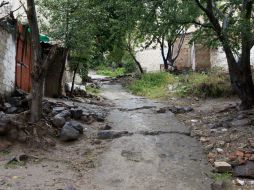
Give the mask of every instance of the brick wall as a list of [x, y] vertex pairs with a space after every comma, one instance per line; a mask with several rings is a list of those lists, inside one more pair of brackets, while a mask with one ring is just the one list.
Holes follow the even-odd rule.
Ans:
[[0, 94], [8, 95], [10, 93], [14, 90], [15, 84], [15, 66], [16, 48], [16, 42], [15, 35], [13, 35], [13, 33], [8, 31], [3, 28], [5, 27], [0, 26]]
[[[210, 49], [203, 46], [199, 44], [194, 44], [194, 46], [190, 43], [191, 37], [192, 39], [192, 34], [187, 34], [185, 38], [178, 58], [176, 61], [176, 65], [179, 70], [190, 69], [192, 69], [194, 64], [195, 66], [195, 70], [205, 70], [210, 68], [211, 67], [210, 56]], [[159, 71], [160, 69], [160, 64], [163, 64], [163, 60], [161, 56], [161, 54], [160, 47], [156, 47], [155, 49], [151, 48], [141, 51], [136, 54], [136, 56], [141, 65], [145, 70], [149, 72], [152, 71]], [[179, 42], [179, 40], [177, 40], [174, 46], [175, 48], [174, 52], [176, 55]], [[165, 53], [167, 50], [167, 48], [165, 48]]]

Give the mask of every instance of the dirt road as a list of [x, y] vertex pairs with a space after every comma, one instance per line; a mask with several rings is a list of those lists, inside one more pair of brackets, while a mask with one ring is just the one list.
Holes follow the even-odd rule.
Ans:
[[[111, 107], [103, 107], [111, 110], [106, 122], [106, 123], [95, 123], [88, 125], [84, 124], [85, 130], [85, 134], [77, 141], [69, 143], [63, 143], [57, 140], [56, 147], [44, 150], [40, 148], [28, 147], [18, 143], [9, 150], [4, 152], [0, 152], [0, 190], [74, 190], [73, 187], [78, 190], [210, 190], [210, 185], [209, 172], [210, 168], [201, 150], [201, 147], [195, 139], [189, 136], [189, 132], [187, 128], [177, 120], [171, 112], [163, 113], [156, 113], [156, 109], [165, 106], [160, 103], [151, 101], [144, 98], [134, 96], [128, 93], [119, 85], [104, 85], [102, 88], [102, 96], [115, 106]], [[128, 134], [122, 137], [111, 140], [97, 140], [95, 136], [89, 134], [96, 133], [107, 123], [111, 126], [113, 131], [128, 131]], [[14, 156], [21, 153], [32, 156], [28, 162], [15, 164], [6, 167], [6, 163]], [[79, 103], [78, 106], [87, 109], [90, 105], [94, 110], [102, 108], [94, 105]]]

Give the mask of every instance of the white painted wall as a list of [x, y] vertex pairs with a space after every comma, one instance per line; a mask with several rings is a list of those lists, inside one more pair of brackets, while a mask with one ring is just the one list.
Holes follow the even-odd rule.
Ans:
[[0, 27], [0, 94], [4, 94], [6, 95], [10, 93], [14, 90], [15, 86], [15, 67], [16, 47], [16, 40], [12, 34], [6, 31]]
[[[213, 49], [210, 51], [211, 55], [210, 59], [212, 67], [220, 67], [226, 70], [228, 69], [228, 66], [226, 58], [225, 52], [224, 52], [222, 47], [217, 48], [219, 49]], [[254, 66], [254, 48], [252, 48], [251, 51], [251, 65]]]
[[152, 49], [145, 49], [147, 50], [137, 52], [136, 55], [137, 60], [141, 63], [142, 68], [148, 72], [160, 71], [160, 64], [163, 64], [163, 60], [161, 54], [161, 52], [159, 48], [154, 49], [150, 48]]

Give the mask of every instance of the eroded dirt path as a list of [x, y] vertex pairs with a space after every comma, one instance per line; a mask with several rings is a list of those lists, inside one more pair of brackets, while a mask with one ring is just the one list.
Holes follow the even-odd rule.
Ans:
[[[95, 110], [110, 109], [110, 113], [105, 122], [96, 122], [89, 125], [84, 123], [84, 135], [77, 141], [65, 143], [56, 140], [56, 146], [48, 149], [43, 150], [40, 146], [30, 148], [21, 144], [17, 144], [5, 152], [0, 152], [0, 190], [109, 190], [210, 190], [210, 181], [209, 176], [210, 168], [202, 152], [201, 146], [195, 139], [190, 137], [187, 127], [180, 123], [171, 112], [157, 114], [156, 109], [166, 106], [160, 103], [148, 100], [144, 98], [134, 96], [128, 93], [119, 85], [103, 85], [101, 95], [107, 99], [105, 106], [100, 106], [83, 103], [76, 103], [69, 101], [63, 103], [73, 105], [74, 104], [82, 108]], [[128, 131], [127, 135], [110, 140], [98, 140], [96, 136], [100, 129], [107, 124], [111, 125], [113, 131]], [[33, 157], [23, 164], [13, 165], [6, 167], [6, 163], [14, 156], [22, 153]]]
[[102, 95], [106, 98], [110, 100], [115, 104], [115, 108], [111, 112], [108, 121], [112, 124], [113, 130], [120, 131], [128, 131], [133, 133], [133, 135], [119, 138], [112, 141], [109, 149], [100, 156], [99, 165], [95, 172], [95, 177], [91, 182], [97, 185], [99, 189], [108, 190], [201, 190], [210, 190], [210, 181], [208, 175], [210, 169], [205, 160], [206, 160], [197, 141], [189, 136], [189, 131], [185, 126], [177, 121], [173, 114], [169, 112], [160, 114], [156, 113], [154, 108], [163, 106], [158, 103], [142, 98], [131, 95], [124, 90], [120, 85], [104, 85]]

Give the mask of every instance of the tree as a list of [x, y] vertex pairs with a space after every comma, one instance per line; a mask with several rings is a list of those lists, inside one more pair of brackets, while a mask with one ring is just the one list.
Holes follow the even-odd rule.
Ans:
[[[210, 32], [210, 41], [212, 36], [214, 41], [215, 40], [219, 41], [223, 48], [225, 52], [228, 64], [229, 71], [231, 83], [233, 88], [241, 99], [241, 109], [246, 109], [251, 108], [254, 104], [254, 88], [251, 69], [250, 62], [250, 52], [254, 44], [253, 25], [253, 0], [236, 0], [232, 1], [226, 0], [224, 1], [206, 0], [205, 1], [195, 0], [196, 4], [199, 8], [204, 13], [201, 26], [205, 26], [206, 31]], [[211, 36], [211, 31], [213, 32]], [[208, 28], [211, 30], [207, 30]]]
[[56, 47], [53, 47], [50, 52], [48, 57], [43, 60], [39, 36], [39, 31], [36, 13], [35, 5], [34, 0], [27, 0], [27, 10], [26, 10], [28, 22], [31, 29], [32, 54], [32, 72], [31, 76], [32, 86], [31, 93], [32, 97], [31, 110], [30, 109], [31, 115], [31, 122], [37, 122], [41, 119], [42, 113], [42, 106], [43, 88], [43, 84], [47, 67], [49, 62], [52, 60], [55, 53]]
[[198, 14], [193, 3], [188, 3], [187, 7], [185, 2], [176, 0], [160, 0], [156, 1], [146, 0], [145, 4], [143, 14], [139, 26], [141, 33], [140, 35], [145, 37], [145, 43], [146, 41], [145, 49], [151, 46], [155, 46], [159, 45], [164, 65], [165, 70], [168, 70], [169, 66], [175, 68], [175, 63], [180, 53], [185, 37], [186, 31], [190, 25], [190, 20], [195, 20]]

